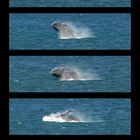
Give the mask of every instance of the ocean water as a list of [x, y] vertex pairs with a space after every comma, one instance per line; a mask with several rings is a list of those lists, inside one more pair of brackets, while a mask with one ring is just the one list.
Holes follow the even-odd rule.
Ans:
[[[47, 92], [61, 92], [75, 92], [131, 92], [131, 57], [127, 56], [11, 56], [10, 59], [10, 67], [9, 65], [10, 73], [9, 82], [10, 86], [9, 88], [11, 92], [28, 92], [28, 91], [35, 92], [40, 92], [38, 91]], [[51, 70], [60, 67], [69, 67], [72, 71], [76, 72], [80, 76], [79, 80], [73, 80], [69, 79], [65, 80], [61, 79], [55, 77], [50, 74]]]
[[130, 7], [131, 5], [131, 0], [10, 0], [10, 7]]
[[[128, 99], [10, 99], [10, 126], [9, 131], [11, 135], [16, 135], [14, 134], [21, 135], [123, 135], [123, 134], [127, 135], [131, 135], [131, 101]], [[83, 120], [83, 122], [75, 122], [67, 121], [61, 122], [60, 119], [55, 120], [54, 115], [67, 111], [73, 109], [73, 115], [78, 117], [78, 118]], [[46, 116], [50, 116], [52, 120], [48, 121], [43, 121], [42, 118]]]
[[[115, 50], [119, 49], [120, 50], [126, 50], [131, 48], [131, 18], [130, 14], [123, 13], [119, 14], [111, 13], [105, 14], [97, 13], [99, 14], [89, 13], [77, 13], [73, 14], [69, 13], [57, 13], [29, 14], [24, 14], [20, 13], [16, 14], [11, 13], [10, 16], [10, 24], [9, 22], [10, 30], [10, 49], [14, 50], [18, 49], [19, 50], [71, 50]], [[52, 29], [51, 24], [55, 21], [62, 23], [68, 23], [72, 25], [72, 30], [73, 32], [77, 31], [79, 35], [74, 38], [69, 38], [65, 39], [65, 35], [62, 39], [56, 30]]]

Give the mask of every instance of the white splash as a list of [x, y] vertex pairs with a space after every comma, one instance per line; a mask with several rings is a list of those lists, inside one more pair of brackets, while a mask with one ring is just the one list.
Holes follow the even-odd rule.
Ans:
[[81, 25], [71, 22], [64, 22], [64, 24], [66, 24], [72, 29], [74, 36], [72, 37], [73, 36], [68, 37], [70, 36], [66, 36], [61, 32], [59, 32], [59, 39], [77, 39], [88, 38], [95, 37], [95, 36], [91, 30], [87, 27], [84, 27], [86, 26], [79, 24]]
[[47, 116], [47, 115], [42, 118], [42, 121], [53, 122], [61, 122], [59, 123], [68, 122], [84, 122], [82, 120], [78, 121], [71, 120], [67, 121], [69, 120], [64, 120], [61, 116], [62, 113], [66, 113], [64, 112], [61, 113], [59, 112], [55, 113], [51, 113], [51, 114]]
[[[101, 80], [101, 78], [99, 74], [93, 69], [91, 70], [87, 70], [86, 68], [86, 70], [82, 68], [80, 68], [73, 66], [65, 66], [66, 68], [71, 69], [76, 73], [80, 76], [79, 77], [78, 81], [94, 80]], [[60, 81], [72, 81], [76, 79], [62, 79], [61, 77]]]
[[18, 79], [16, 79], [12, 81], [15, 82], [17, 83], [20, 82]]
[[42, 121], [49, 122], [54, 122], [63, 123], [67, 122], [74, 123], [83, 122], [81, 123], [88, 122], [103, 122], [103, 120], [99, 118], [97, 120], [97, 118], [94, 120], [90, 119], [92, 118], [88, 116], [88, 117], [83, 114], [78, 112], [72, 113], [74, 115], [79, 118], [80, 121], [68, 120], [70, 121], [66, 120], [65, 120], [61, 117], [60, 116], [61, 114], [66, 112], [65, 110], [64, 112], [50, 113], [52, 114], [43, 116]]

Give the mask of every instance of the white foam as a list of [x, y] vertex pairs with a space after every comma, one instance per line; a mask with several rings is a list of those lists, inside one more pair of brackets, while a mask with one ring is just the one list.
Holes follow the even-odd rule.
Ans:
[[14, 82], [19, 82], [19, 80], [17, 79], [15, 79]]
[[102, 119], [98, 117], [94, 118], [94, 121], [91, 116], [88, 116], [87, 118], [86, 114], [78, 112], [73, 111], [75, 112], [73, 113], [72, 114], [78, 117], [80, 121], [75, 121], [71, 120], [73, 121], [69, 120], [70, 121], [65, 120], [59, 116], [61, 115], [61, 114], [65, 112], [65, 111], [61, 113], [60, 112], [54, 113], [49, 114], [51, 115], [47, 115], [43, 116], [42, 121], [47, 122], [52, 122], [65, 123], [65, 122], [76, 123], [81, 122], [79, 123], [84, 123], [93, 122], [91, 123], [96, 122], [101, 122], [105, 121], [103, 120]]
[[19, 123], [19, 125], [23, 123], [21, 122], [17, 122], [18, 125]]
[[51, 114], [47, 116], [47, 115], [42, 118], [42, 121], [53, 122], [57, 122], [61, 123], [68, 122], [80, 122], [78, 121], [67, 121], [60, 117], [57, 117], [61, 115], [62, 114], [58, 112], [58, 113], [53, 114], [55, 113], [51, 113]]
[[[86, 81], [88, 79], [77, 79], [79, 80], [75, 79], [60, 79], [60, 81], [77, 81], [75, 80], [80, 81]], [[91, 80], [91, 79], [90, 78], [90, 80]]]

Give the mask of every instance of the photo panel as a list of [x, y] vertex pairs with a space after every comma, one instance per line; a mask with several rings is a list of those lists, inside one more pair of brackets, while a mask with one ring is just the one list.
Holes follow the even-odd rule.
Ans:
[[127, 13], [10, 13], [10, 21], [9, 25], [10, 31], [10, 45], [9, 49], [12, 50], [131, 50], [131, 14]]
[[9, 0], [10, 2], [9, 6], [12, 7], [130, 7], [131, 5], [131, 0]]
[[10, 99], [10, 105], [9, 103], [10, 112], [10, 116], [9, 120], [10, 124], [9, 129], [10, 135], [131, 135], [131, 99], [94, 99], [88, 98], [84, 99], [64, 98], [55, 99], [49, 98], [51, 99]]
[[10, 92], [28, 92], [42, 92], [61, 92], [76, 92], [131, 92], [131, 56], [10, 56], [9, 78]]

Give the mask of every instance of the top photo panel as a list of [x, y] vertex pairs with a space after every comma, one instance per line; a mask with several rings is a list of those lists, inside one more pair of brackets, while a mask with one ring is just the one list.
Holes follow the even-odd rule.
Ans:
[[9, 31], [10, 39], [10, 44], [9, 49], [14, 50], [131, 50], [131, 14], [125, 13], [75, 13], [69, 14], [71, 13], [37, 13], [10, 13]]
[[9, 0], [10, 3], [9, 4], [10, 7], [131, 7], [131, 0]]

